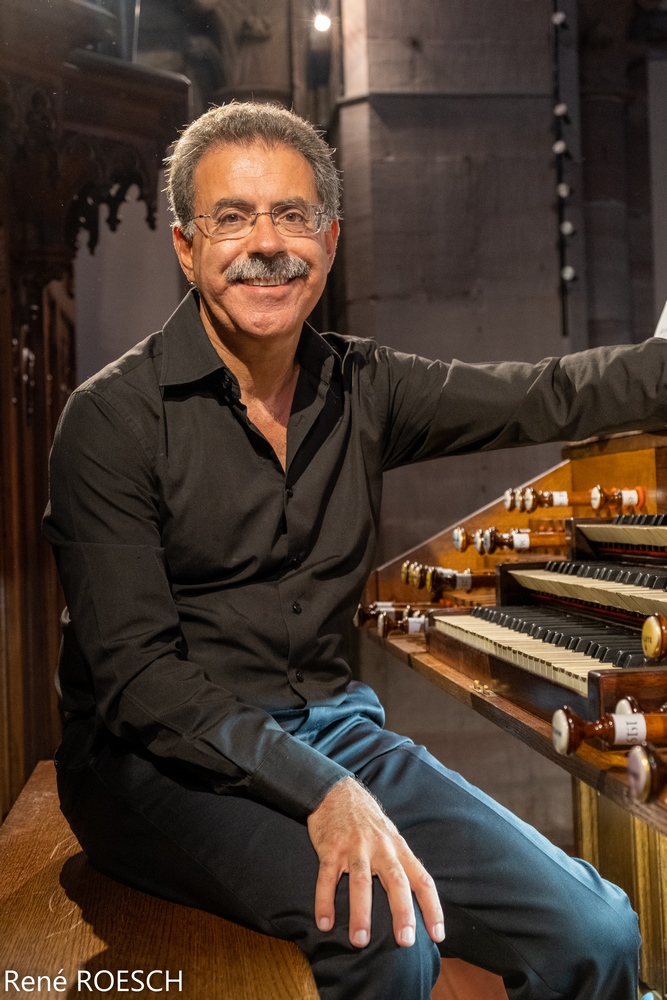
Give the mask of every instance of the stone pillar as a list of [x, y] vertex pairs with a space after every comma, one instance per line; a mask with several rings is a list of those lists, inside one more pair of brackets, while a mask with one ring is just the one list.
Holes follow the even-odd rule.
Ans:
[[[510, 0], [506, 2], [450, 0], [445, 4], [406, 4], [398, 0], [342, 0], [345, 93], [339, 109], [337, 136], [344, 179], [343, 259], [347, 329], [350, 333], [373, 337], [390, 346], [431, 357], [477, 361], [538, 358], [568, 352], [573, 339], [561, 336], [558, 251], [552, 121], [551, 3], [547, 0]], [[558, 447], [461, 458], [396, 472], [387, 477], [381, 558], [397, 554], [558, 460]]]
[[648, 118], [646, 90], [647, 17], [660, 5], [660, 0], [580, 0], [580, 66], [584, 196], [589, 304], [589, 338], [591, 346], [642, 340], [652, 334], [652, 271]]
[[653, 236], [651, 167], [647, 61], [642, 52], [642, 58], [632, 61], [628, 75], [630, 100], [626, 125], [627, 146], [626, 151], [626, 164], [628, 188], [628, 237], [632, 307], [632, 340], [637, 343], [653, 335], [657, 319], [664, 305], [664, 299], [656, 313], [654, 297], [654, 251], [655, 245]]

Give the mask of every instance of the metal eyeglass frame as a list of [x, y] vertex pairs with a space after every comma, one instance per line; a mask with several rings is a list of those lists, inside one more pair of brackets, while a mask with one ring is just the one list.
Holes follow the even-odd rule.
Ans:
[[[294, 238], [307, 238], [317, 235], [321, 230], [327, 214], [317, 205], [307, 205], [314, 211], [314, 220], [316, 228], [312, 232], [298, 233], [288, 233], [279, 228], [274, 214], [285, 210], [286, 206], [278, 206], [270, 211], [250, 213], [250, 223], [248, 229], [236, 234], [215, 237], [200, 226], [197, 226], [201, 233], [214, 243], [220, 242], [224, 240], [232, 240], [244, 238], [251, 233], [259, 216], [266, 215], [270, 216], [274, 226], [281, 235]], [[197, 219], [213, 219], [211, 214], [201, 214], [194, 217], [192, 221], [196, 223]]]

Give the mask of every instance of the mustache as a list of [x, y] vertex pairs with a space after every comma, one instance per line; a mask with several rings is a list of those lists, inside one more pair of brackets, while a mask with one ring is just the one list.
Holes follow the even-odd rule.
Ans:
[[225, 279], [231, 283], [252, 279], [275, 279], [284, 282], [297, 278], [307, 276], [310, 271], [310, 265], [298, 256], [290, 253], [286, 253], [279, 256], [271, 257], [255, 257], [237, 258], [224, 272]]

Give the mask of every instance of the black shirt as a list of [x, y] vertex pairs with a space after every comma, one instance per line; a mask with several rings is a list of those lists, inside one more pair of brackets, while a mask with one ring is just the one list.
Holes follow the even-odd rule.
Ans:
[[667, 342], [655, 339], [634, 347], [603, 348], [534, 365], [521, 363], [478, 365], [424, 361], [357, 338], [317, 333], [305, 326], [297, 353], [301, 368], [288, 427], [286, 472], [263, 435], [250, 423], [234, 376], [218, 357], [200, 322], [196, 293], [189, 293], [164, 328], [75, 390], [58, 425], [51, 458], [51, 497], [43, 528], [55, 552], [69, 610], [60, 667], [61, 703], [67, 714], [97, 714], [111, 733], [210, 774], [213, 787], [245, 786], [248, 793], [302, 820], [347, 771], [285, 731], [270, 715], [280, 710], [341, 701], [349, 676], [347, 637], [352, 617], [373, 562], [379, 521], [383, 470], [442, 455], [559, 439], [580, 439], [599, 431], [667, 423]]

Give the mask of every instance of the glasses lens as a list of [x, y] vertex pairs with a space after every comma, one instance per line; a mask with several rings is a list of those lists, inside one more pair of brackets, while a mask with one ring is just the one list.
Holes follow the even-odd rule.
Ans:
[[316, 233], [320, 230], [322, 216], [321, 212], [311, 206], [280, 206], [271, 213], [277, 230], [285, 235], [311, 235]]
[[212, 243], [226, 239], [237, 239], [247, 236], [251, 231], [258, 215], [270, 214], [277, 231], [284, 235], [293, 236], [314, 235], [320, 231], [323, 220], [323, 211], [315, 206], [301, 205], [284, 205], [276, 208], [270, 213], [251, 213], [240, 208], [227, 208], [215, 216], [200, 216], [206, 227], [206, 231]]
[[253, 215], [239, 209], [228, 209], [223, 211], [218, 215], [206, 219], [209, 234], [212, 239], [222, 239], [234, 236], [239, 237], [247, 234], [252, 227]]

